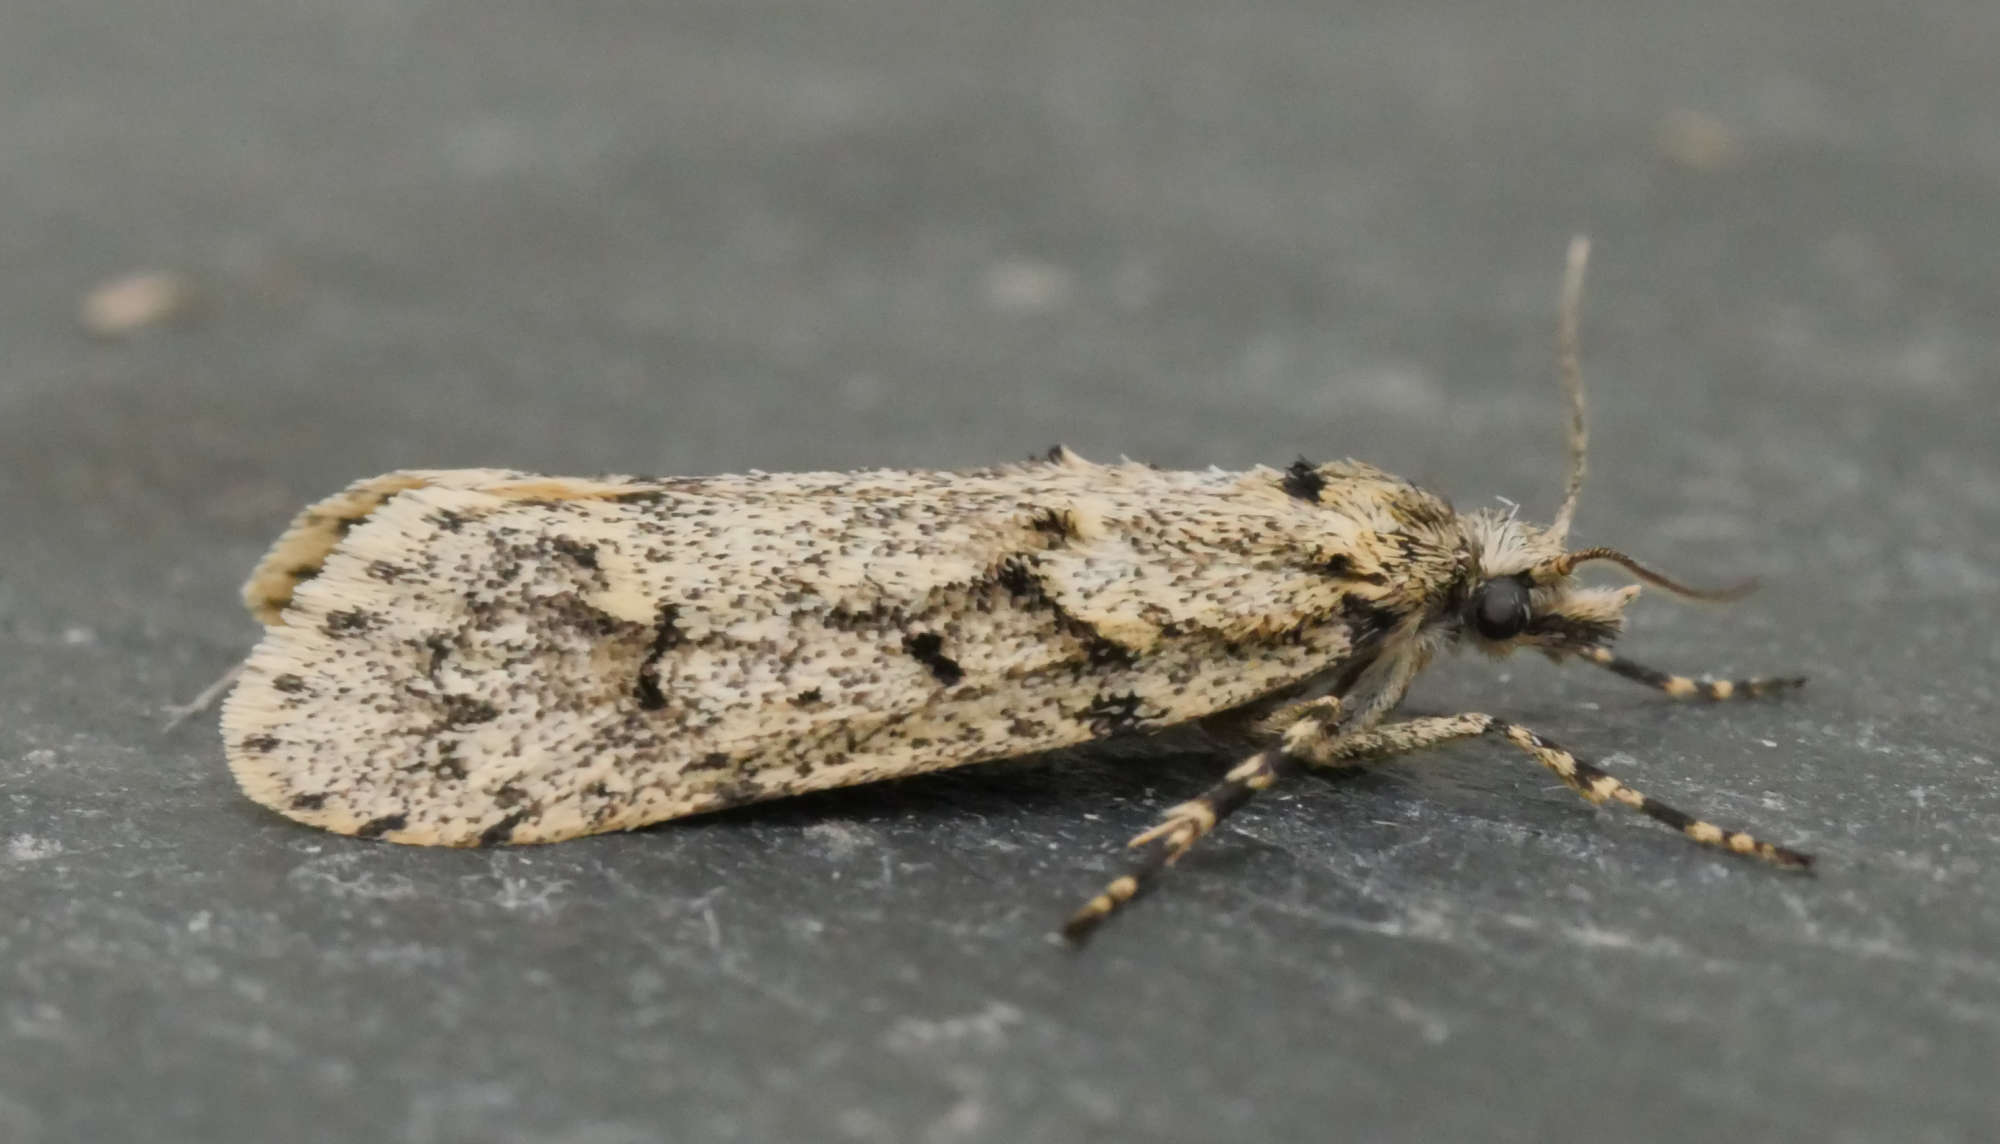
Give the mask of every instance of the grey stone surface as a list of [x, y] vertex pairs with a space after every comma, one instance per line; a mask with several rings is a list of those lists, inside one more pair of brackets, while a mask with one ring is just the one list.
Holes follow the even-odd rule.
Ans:
[[[407, 1141], [1607, 1139], [1990, 1140], [2000, 1115], [2000, 784], [1993, 741], [2000, 591], [2000, 261], [2000, 10], [1987, 3], [1529, 4], [749, 2], [661, 5], [464, 0], [164, 5], [81, 0], [0, 9], [0, 1141]], [[1546, 517], [1561, 473], [1549, 310], [1565, 236], [1582, 228], [1599, 240], [1585, 323], [1597, 446], [1578, 537], [1622, 545], [1692, 577], [1762, 576], [1766, 592], [1726, 612], [1646, 602], [1624, 647], [1664, 666], [1732, 674], [1801, 668], [1815, 680], [1796, 700], [1719, 708], [1675, 706], [1600, 673], [1527, 662], [1449, 664], [1419, 687], [1416, 708], [1494, 710], [1544, 730], [1663, 797], [1820, 853], [1821, 874], [1801, 879], [1704, 853], [1646, 822], [1584, 806], [1524, 760], [1479, 744], [1288, 789], [1247, 811], [1080, 956], [1045, 943], [1051, 924], [1116, 866], [1121, 840], [1224, 766], [1222, 759], [1010, 763], [539, 849], [429, 853], [308, 832], [237, 796], [209, 720], [163, 737], [159, 713], [235, 661], [254, 636], [234, 587], [292, 508], [353, 478], [394, 467], [496, 464], [568, 472], [973, 464], [1020, 456], [1054, 442], [1185, 467], [1358, 454], [1476, 504], [1505, 493]], [[195, 324], [106, 342], [79, 331], [76, 305], [95, 283], [147, 266], [197, 275], [208, 303]]]

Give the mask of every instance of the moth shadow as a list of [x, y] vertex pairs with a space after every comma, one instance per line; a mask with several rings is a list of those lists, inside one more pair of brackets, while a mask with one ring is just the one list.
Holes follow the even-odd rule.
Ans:
[[[801, 827], [832, 820], [870, 826], [921, 820], [941, 824], [967, 819], [985, 823], [1047, 819], [1077, 820], [1108, 807], [1137, 807], [1140, 817], [1200, 793], [1220, 778], [1234, 760], [1223, 753], [1195, 748], [1119, 749], [1090, 746], [987, 762], [926, 774], [792, 796], [713, 812], [693, 821], [715, 824]], [[646, 828], [651, 830], [683, 825], [669, 822]]]

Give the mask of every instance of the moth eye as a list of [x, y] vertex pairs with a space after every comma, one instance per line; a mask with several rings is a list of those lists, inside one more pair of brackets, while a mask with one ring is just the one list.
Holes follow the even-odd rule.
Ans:
[[1529, 586], [1517, 578], [1507, 577], [1487, 581], [1481, 586], [1472, 602], [1472, 621], [1480, 635], [1490, 640], [1507, 640], [1519, 635], [1527, 626], [1531, 617]]

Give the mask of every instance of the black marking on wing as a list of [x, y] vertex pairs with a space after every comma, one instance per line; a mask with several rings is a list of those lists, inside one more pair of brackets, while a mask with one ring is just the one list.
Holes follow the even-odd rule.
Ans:
[[607, 495], [603, 499], [612, 503], [625, 504], [653, 504], [670, 498], [671, 494], [664, 490], [656, 489], [643, 489], [634, 491]]
[[569, 558], [585, 569], [595, 570], [599, 567], [596, 547], [565, 537], [555, 537], [550, 540], [550, 547], [556, 552]]
[[[1133, 650], [1092, 630], [1084, 644], [1089, 663], [1094, 669], [1113, 670], [1131, 667], [1136, 662], [1137, 656]], [[1082, 627], [1090, 626], [1077, 621]]]
[[1135, 693], [1123, 693], [1097, 696], [1090, 705], [1079, 713], [1078, 718], [1089, 724], [1094, 735], [1104, 737], [1126, 733], [1136, 729], [1144, 717], [1139, 710], [1141, 701]]
[[453, 780], [463, 780], [468, 773], [464, 764], [458, 757], [458, 741], [447, 738], [439, 739], [438, 758], [431, 768], [433, 774], [440, 779]]
[[1317, 504], [1327, 482], [1314, 465], [1301, 457], [1287, 468], [1281, 485], [1285, 492], [1298, 499]]
[[403, 828], [407, 823], [407, 816], [401, 812], [376, 818], [364, 824], [355, 831], [355, 836], [366, 839], [377, 838], [386, 833]]
[[1017, 716], [1010, 720], [1009, 734], [1023, 740], [1039, 738], [1048, 732], [1048, 725], [1041, 720], [1029, 717]]
[[1074, 519], [1068, 511], [1045, 508], [1036, 512], [1031, 518], [1030, 525], [1034, 530], [1048, 537], [1050, 547], [1063, 547], [1076, 536], [1077, 531]]
[[434, 684], [439, 684], [439, 672], [449, 657], [452, 650], [452, 643], [441, 634], [433, 634], [426, 637], [424, 643], [430, 654], [425, 676]]
[[661, 607], [655, 626], [654, 636], [638, 673], [637, 692], [641, 706], [649, 710], [657, 710], [665, 707], [667, 701], [659, 686], [658, 673], [659, 664], [666, 654], [685, 639], [677, 624], [679, 609], [676, 604], [667, 604]]
[[548, 613], [550, 624], [568, 626], [594, 640], [607, 639], [629, 628], [638, 626], [605, 612], [578, 593], [561, 592], [537, 600], [539, 607]]
[[1072, 615], [1052, 598], [1028, 556], [1010, 556], [1001, 562], [993, 574], [993, 584], [1006, 593], [1010, 603], [1029, 612], [1048, 611], [1057, 629], [1081, 643], [1088, 666], [1103, 670], [1113, 670], [1131, 666], [1138, 658], [1131, 649], [1103, 635], [1091, 624]]
[[321, 808], [329, 796], [325, 791], [316, 793], [296, 795], [289, 804], [292, 809], [305, 810], [316, 810]]
[[1403, 613], [1358, 595], [1349, 595], [1341, 601], [1340, 610], [1342, 617], [1354, 628], [1353, 641], [1355, 645], [1376, 643], [1405, 619]]
[[782, 789], [773, 789], [750, 778], [737, 778], [718, 786], [710, 796], [714, 801], [710, 805], [712, 809], [722, 809], [760, 800], [784, 793]]
[[328, 635], [343, 636], [365, 632], [377, 624], [378, 617], [364, 610], [356, 608], [330, 612], [326, 616], [323, 622], [323, 629]]
[[1043, 584], [1024, 558], [1016, 556], [1007, 558], [1000, 563], [994, 574], [994, 582], [1016, 601], [1031, 607], [1047, 601], [1047, 594]]
[[904, 650], [927, 667], [940, 682], [947, 685], [957, 684], [965, 674], [959, 664], [942, 652], [943, 638], [931, 631], [906, 636], [903, 642]]
[[441, 700], [446, 726], [453, 728], [474, 725], [495, 720], [499, 715], [499, 709], [489, 701], [468, 695], [444, 695]]
[[860, 631], [883, 630], [904, 624], [905, 614], [902, 609], [886, 601], [877, 601], [867, 608], [858, 611], [837, 605], [820, 616], [823, 625], [833, 630], [848, 631]]
[[1334, 553], [1313, 565], [1316, 571], [1336, 579], [1361, 581], [1377, 585], [1386, 585], [1388, 578], [1380, 572], [1364, 573], [1357, 572], [1352, 557], [1345, 553]]
[[510, 839], [515, 829], [528, 815], [527, 810], [517, 810], [486, 828], [480, 835], [477, 844], [482, 847], [489, 847], [504, 844]]

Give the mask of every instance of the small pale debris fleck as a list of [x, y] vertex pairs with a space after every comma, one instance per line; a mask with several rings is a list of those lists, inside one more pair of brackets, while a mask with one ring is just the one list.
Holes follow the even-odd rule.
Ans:
[[998, 263], [988, 271], [985, 281], [987, 300], [995, 309], [1022, 314], [1043, 312], [1061, 305], [1073, 291], [1073, 277], [1068, 270], [1050, 263], [1027, 259], [1014, 259]]
[[192, 279], [183, 274], [169, 271], [140, 271], [114, 278], [95, 286], [82, 300], [79, 317], [84, 328], [95, 336], [111, 338], [128, 336], [150, 328], [182, 322], [194, 314], [199, 293]]
[[1737, 134], [1721, 120], [1704, 113], [1686, 109], [1676, 109], [1665, 115], [1658, 132], [1658, 148], [1663, 157], [1683, 168], [1704, 173], [1712, 173], [1734, 166], [1743, 158], [1744, 146]]

